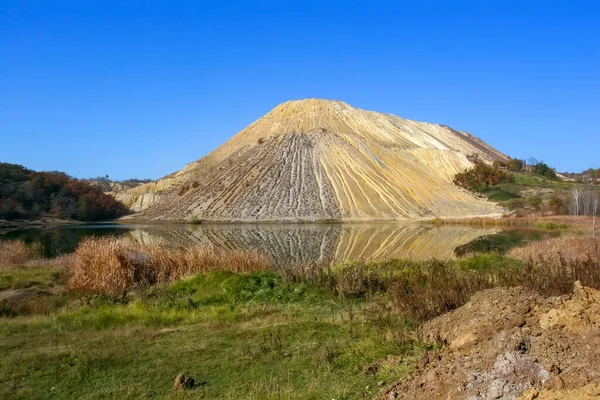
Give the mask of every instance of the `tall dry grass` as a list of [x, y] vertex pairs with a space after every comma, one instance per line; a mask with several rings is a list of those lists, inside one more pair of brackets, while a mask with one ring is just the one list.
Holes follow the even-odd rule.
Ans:
[[572, 228], [589, 229], [594, 221], [591, 216], [546, 215], [539, 216], [535, 215], [525, 216], [522, 217], [505, 215], [499, 218], [478, 217], [462, 219], [446, 219], [436, 218], [430, 221], [434, 226], [453, 225], [469, 225], [475, 227], [514, 227], [514, 228], [531, 226], [543, 229], [559, 229]]
[[24, 242], [15, 240], [9, 241], [0, 241], [0, 266], [7, 266], [24, 265], [29, 262], [40, 258], [41, 251], [39, 245], [26, 245]]
[[197, 245], [184, 248], [170, 248], [159, 244], [144, 246], [126, 243], [113, 237], [89, 238], [80, 243], [74, 255], [74, 261], [69, 280], [69, 287], [74, 290], [105, 293], [112, 295], [119, 295], [136, 288], [159, 283], [170, 282], [185, 276], [214, 271], [230, 271], [240, 273], [247, 273], [271, 269], [271, 262], [267, 257], [255, 251], [241, 250], [224, 250], [212, 247]]
[[65, 269], [68, 271], [72, 269], [74, 264], [74, 258], [73, 254], [65, 254], [50, 258], [34, 258], [28, 261], [23, 265], [27, 267], [56, 267]]
[[427, 320], [464, 305], [475, 292], [496, 287], [509, 287], [520, 286], [531, 289], [541, 294], [551, 296], [571, 293], [574, 282], [579, 281], [585, 286], [600, 289], [600, 261], [591, 258], [555, 259], [542, 259], [538, 258], [522, 263], [516, 262], [510, 266], [494, 270], [485, 269], [477, 270], [461, 268], [453, 261], [427, 260], [423, 261], [391, 261], [387, 263], [381, 263], [374, 269], [372, 265], [354, 264], [335, 270], [314, 264], [283, 271], [284, 276], [289, 280], [328, 288], [341, 297], [383, 297], [392, 304], [395, 309], [419, 321]]
[[[583, 285], [600, 289], [600, 262], [597, 258], [580, 256], [588, 253], [592, 243], [585, 237], [565, 237], [543, 242], [532, 242], [523, 248], [511, 250], [511, 256], [521, 258], [524, 262], [508, 259], [499, 268], [487, 268], [477, 265], [469, 268], [457, 261], [426, 260], [422, 261], [392, 261], [374, 264], [358, 263], [335, 267], [315, 263], [276, 270], [289, 282], [300, 282], [332, 291], [342, 298], [351, 297], [370, 298], [383, 297], [394, 309], [421, 321], [434, 317], [461, 306], [477, 291], [497, 287], [523, 286], [545, 295], [569, 294], [575, 281], [580, 281]], [[70, 289], [120, 295], [137, 288], [159, 283], [171, 282], [185, 276], [214, 271], [230, 271], [239, 273], [272, 270], [274, 266], [265, 255], [251, 251], [231, 251], [196, 245], [184, 248], [171, 248], [161, 245], [144, 246], [127, 243], [114, 238], [88, 238], [80, 244], [75, 254], [69, 282]], [[553, 256], [551, 249], [563, 251]]]
[[562, 260], [570, 261], [571, 260], [584, 260], [591, 258], [597, 261], [598, 257], [596, 249], [597, 242], [593, 237], [585, 236], [565, 236], [551, 239], [530, 242], [523, 246], [510, 249], [506, 256], [526, 261], [546, 260], [555, 262]]

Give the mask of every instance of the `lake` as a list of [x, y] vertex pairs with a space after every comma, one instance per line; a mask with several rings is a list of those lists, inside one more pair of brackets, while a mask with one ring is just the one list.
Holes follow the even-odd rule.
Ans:
[[175, 246], [184, 246], [192, 244], [204, 244], [226, 249], [249, 249], [261, 251], [270, 257], [276, 264], [296, 264], [314, 261], [328, 264], [350, 261], [379, 261], [395, 258], [419, 259], [432, 258], [445, 259], [475, 251], [502, 251], [516, 244], [545, 237], [549, 234], [535, 230], [514, 230], [484, 229], [461, 225], [436, 227], [422, 224], [363, 223], [359, 224], [241, 224], [221, 225], [96, 224], [74, 225], [9, 231], [0, 234], [0, 240], [15, 239], [40, 243], [45, 257], [50, 257], [74, 251], [78, 243], [86, 237], [92, 235], [97, 236], [114, 235], [126, 240], [143, 244], [162, 243]]

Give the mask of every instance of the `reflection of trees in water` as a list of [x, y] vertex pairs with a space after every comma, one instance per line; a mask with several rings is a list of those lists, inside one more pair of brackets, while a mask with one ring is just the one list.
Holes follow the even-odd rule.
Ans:
[[325, 224], [321, 225], [277, 225], [257, 226], [235, 225], [216, 226], [172, 227], [166, 229], [155, 227], [133, 230], [129, 233], [140, 243], [161, 242], [174, 245], [186, 245], [196, 243], [211, 245], [226, 249], [253, 249], [263, 252], [276, 262], [282, 264], [295, 264], [313, 261], [317, 261], [325, 263], [362, 260], [371, 261], [399, 258], [449, 258], [454, 256], [454, 249], [493, 231], [489, 231], [463, 226], [432, 227], [423, 225], [363, 224]]
[[53, 257], [59, 255], [73, 252], [81, 241], [88, 236], [103, 236], [110, 235], [119, 236], [128, 232], [126, 230], [114, 228], [80, 227], [65, 226], [56, 228], [46, 229], [42, 228], [12, 231], [0, 235], [0, 240], [21, 240], [28, 244], [33, 243], [40, 243], [43, 257]]
[[487, 253], [494, 252], [503, 254], [514, 247], [523, 245], [528, 242], [561, 236], [561, 232], [557, 231], [547, 231], [531, 229], [511, 229], [500, 232], [483, 236], [456, 248], [454, 252], [456, 256], [460, 257], [468, 254], [477, 253]]

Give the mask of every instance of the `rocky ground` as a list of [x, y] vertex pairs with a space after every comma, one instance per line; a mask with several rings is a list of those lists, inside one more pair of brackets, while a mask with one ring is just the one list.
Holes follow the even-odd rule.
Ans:
[[573, 295], [547, 298], [520, 288], [498, 288], [476, 293], [465, 306], [426, 323], [420, 333], [421, 338], [439, 349], [426, 352], [414, 371], [408, 378], [382, 389], [380, 399], [517, 399], [522, 400], [595, 399], [600, 397], [600, 292], [575, 283]]

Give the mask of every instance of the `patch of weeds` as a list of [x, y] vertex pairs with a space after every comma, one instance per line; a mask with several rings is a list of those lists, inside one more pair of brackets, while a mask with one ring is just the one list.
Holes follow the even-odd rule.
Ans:
[[569, 229], [569, 225], [567, 224], [556, 223], [550, 222], [537, 222], [533, 225], [538, 229], [553, 230], [565, 230]]
[[0, 290], [19, 289], [23, 289], [33, 287], [53, 287], [65, 282], [65, 271], [59, 268], [47, 267], [23, 267], [4, 267], [0, 268]]
[[208, 305], [216, 305], [228, 303], [269, 302], [292, 303], [303, 301], [316, 301], [322, 299], [326, 294], [317, 288], [308, 286], [307, 284], [286, 282], [280, 274], [266, 272], [261, 272], [250, 274], [237, 274], [232, 272], [223, 271], [219, 272], [213, 272], [181, 280], [169, 286], [166, 293], [173, 298], [189, 296], [197, 306]]
[[0, 300], [0, 317], [7, 317], [11, 316], [12, 312], [11, 308], [9, 304], [6, 300], [2, 300], [1, 302]]
[[488, 200], [496, 202], [501, 202], [508, 201], [512, 199], [517, 199], [521, 197], [520, 195], [510, 190], [501, 187], [493, 189], [488, 192]]
[[496, 253], [490, 253], [486, 254], [477, 254], [470, 257], [469, 258], [459, 259], [454, 262], [457, 267], [465, 270], [482, 271], [487, 271], [489, 272], [498, 271], [511, 268], [520, 268], [523, 264], [521, 261], [509, 258]]

